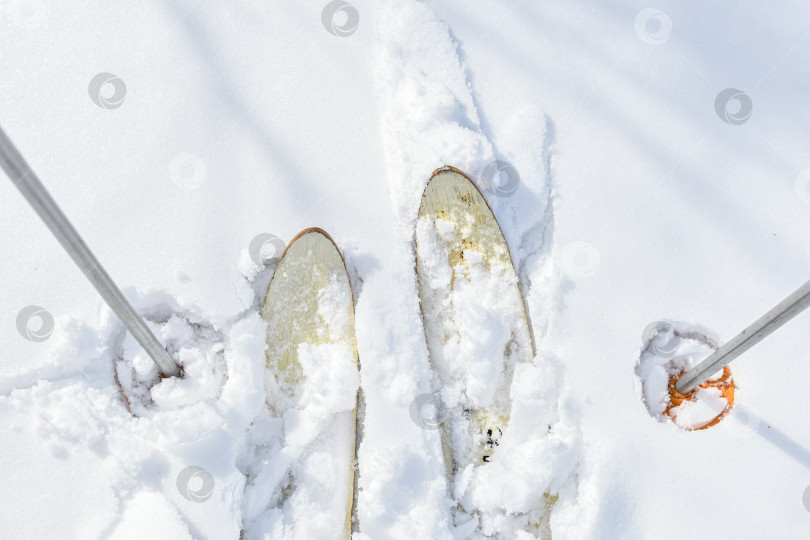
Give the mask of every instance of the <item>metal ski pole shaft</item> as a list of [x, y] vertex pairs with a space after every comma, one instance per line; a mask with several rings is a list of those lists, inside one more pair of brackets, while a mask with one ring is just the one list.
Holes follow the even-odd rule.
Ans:
[[728, 342], [715, 351], [700, 363], [680, 378], [676, 384], [676, 390], [683, 394], [687, 394], [711, 376], [797, 315], [810, 305], [810, 280], [797, 290]]
[[4, 131], [0, 127], [0, 165], [8, 176], [108, 305], [155, 362], [165, 376], [175, 376], [179, 374], [178, 366], [121, 292], [87, 246]]

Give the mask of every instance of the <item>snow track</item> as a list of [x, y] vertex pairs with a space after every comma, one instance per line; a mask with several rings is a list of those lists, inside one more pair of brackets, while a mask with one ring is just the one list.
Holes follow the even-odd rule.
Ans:
[[[401, 240], [410, 250], [416, 227], [416, 214], [432, 170], [447, 164], [468, 172], [487, 198], [509, 241], [531, 311], [535, 337], [542, 341], [556, 299], [558, 282], [551, 259], [553, 220], [551, 162], [553, 130], [547, 117], [535, 109], [504, 127], [504, 137], [499, 146], [505, 154], [497, 156], [492, 137], [483, 128], [472, 84], [460, 56], [460, 48], [448, 28], [424, 2], [381, 2], [375, 11], [378, 87], [387, 176], [395, 214], [399, 217]], [[526, 511], [533, 493], [563, 493], [562, 509], [576, 499], [575, 472], [579, 442], [575, 416], [557, 417], [558, 392], [565, 392], [562, 366], [544, 349], [532, 365], [521, 366], [521, 379], [534, 384], [514, 384], [511, 393], [515, 408], [515, 427], [506, 444], [530, 461], [516, 459], [505, 467], [521, 471], [519, 479], [505, 469], [486, 475], [477, 475], [463, 504], [475, 517], [479, 515], [489, 535], [506, 538], [518, 534], [520, 520], [511, 521], [504, 514]], [[470, 537], [478, 520], [459, 514], [454, 516], [454, 535]], [[435, 448], [429, 457], [436, 460], [436, 432], [423, 430], [422, 443]], [[383, 484], [363, 494], [376, 501], [384, 500], [382, 491], [395, 486]], [[488, 335], [491, 327], [463, 328], [463, 335]], [[554, 433], [550, 446], [544, 441], [547, 429]], [[420, 365], [431, 366], [422, 350]], [[442, 522], [434, 522], [433, 531], [445, 528]], [[457, 485], [469, 484], [473, 477], [469, 475]], [[427, 316], [426, 323], [440, 325]], [[391, 510], [377, 504], [379, 512]], [[437, 489], [439, 483], [435, 478], [431, 488]], [[520, 175], [511, 161], [519, 164]], [[497, 177], [499, 168], [506, 177]], [[419, 385], [425, 392], [426, 380]]]

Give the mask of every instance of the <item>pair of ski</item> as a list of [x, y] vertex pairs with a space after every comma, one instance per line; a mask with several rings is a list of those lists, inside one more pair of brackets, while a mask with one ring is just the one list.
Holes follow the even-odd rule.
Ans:
[[[505, 433], [510, 418], [509, 383], [516, 363], [532, 360], [534, 347], [523, 301], [511, 256], [502, 232], [482, 194], [464, 174], [450, 166], [435, 170], [424, 192], [419, 211], [416, 234], [417, 269], [421, 307], [431, 365], [442, 385], [456, 385], [455, 397], [443, 400], [440, 411], [442, 444], [451, 492], [455, 476], [492, 461], [500, 437]], [[302, 231], [286, 248], [271, 279], [262, 316], [268, 324], [267, 378], [271, 380], [275, 395], [267, 397], [271, 414], [280, 418], [285, 416], [284, 404], [296, 403], [296, 395], [314, 390], [302, 390], [307, 373], [312, 373], [312, 361], [301, 358], [314, 348], [332, 347], [342, 362], [354, 362], [354, 369], [359, 369], [355, 337], [353, 297], [345, 264], [335, 243], [325, 231], [315, 228]], [[330, 421], [330, 433], [343, 432], [328, 443], [330, 453], [343, 463], [328, 482], [335, 489], [330, 499], [344, 502], [343, 523], [332, 522], [332, 532], [345, 528], [345, 537], [351, 537], [355, 484], [357, 392], [353, 395], [354, 408], [342, 410]], [[499, 295], [492, 302], [508, 303], [517, 314], [492, 346], [465, 347], [465, 340], [480, 340], [482, 319], [478, 315], [488, 312], [487, 295]], [[531, 526], [533, 536], [548, 536], [548, 509]], [[459, 393], [458, 379], [466, 381]], [[470, 365], [469, 355], [480, 357]], [[463, 318], [479, 319], [468, 324]]]

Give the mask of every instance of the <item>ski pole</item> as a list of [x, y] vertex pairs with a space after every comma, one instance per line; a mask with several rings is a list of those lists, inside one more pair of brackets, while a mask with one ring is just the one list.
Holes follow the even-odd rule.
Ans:
[[716, 350], [700, 363], [685, 374], [676, 382], [676, 390], [683, 394], [687, 394], [704, 382], [707, 378], [725, 367], [732, 361], [800, 313], [810, 305], [810, 281], [808, 281], [759, 319], [741, 332], [731, 340]]
[[18, 189], [108, 305], [129, 330], [138, 342], [155, 362], [164, 376], [175, 376], [179, 374], [179, 367], [130, 304], [92, 253], [31, 168], [2, 129], [0, 127], [0, 165]]

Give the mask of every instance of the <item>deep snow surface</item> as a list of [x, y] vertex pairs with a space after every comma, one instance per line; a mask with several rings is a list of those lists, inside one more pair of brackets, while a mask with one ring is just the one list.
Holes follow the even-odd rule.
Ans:
[[[560, 419], [577, 442], [573, 476], [561, 485], [551, 524], [556, 538], [802, 538], [810, 528], [810, 514], [801, 499], [810, 482], [810, 440], [802, 396], [810, 370], [805, 339], [810, 314], [804, 314], [732, 364], [737, 400], [731, 416], [707, 431], [687, 432], [649, 416], [635, 371], [645, 329], [656, 320], [686, 321], [723, 343], [810, 277], [810, 147], [806, 93], [810, 44], [806, 3], [661, 3], [615, 2], [497, 0], [351, 1], [360, 20], [355, 31], [344, 37], [328, 32], [321, 18], [326, 2], [143, 2], [135, 4], [7, 0], [0, 1], [0, 121], [114, 278], [196, 376], [183, 386], [170, 383], [150, 396], [151, 366], [8, 180], [0, 182], [2, 213], [0, 408], [3, 538], [239, 538], [245, 480], [237, 462], [246, 452], [248, 428], [263, 407], [264, 327], [257, 310], [268, 272], [259, 270], [251, 240], [263, 233], [287, 242], [304, 227], [321, 226], [337, 239], [355, 284], [357, 339], [365, 403], [358, 500], [360, 538], [450, 538], [464, 534], [452, 524], [438, 432], [420, 427], [409, 411], [415, 397], [431, 391], [431, 374], [418, 306], [412, 243], [419, 196], [433, 169], [447, 163], [465, 170], [485, 189], [513, 252], [539, 351], [554, 367]], [[521, 179], [511, 196], [487, 183], [486, 165], [496, 159], [513, 164]], [[56, 319], [52, 334], [41, 340], [37, 322], [17, 324], [22, 309], [40, 305]], [[92, 80], [108, 72], [126, 84], [122, 103], [110, 83], [93, 92]], [[750, 97], [752, 112], [735, 100], [717, 108], [716, 99], [730, 87]], [[129, 394], [132, 416], [115, 383], [116, 375]]]

